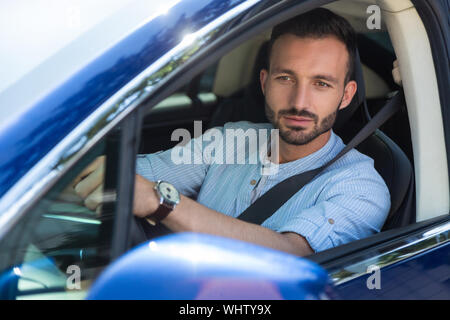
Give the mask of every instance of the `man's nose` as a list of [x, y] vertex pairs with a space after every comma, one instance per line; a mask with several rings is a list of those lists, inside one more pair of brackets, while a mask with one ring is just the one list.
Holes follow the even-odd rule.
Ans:
[[310, 95], [306, 86], [306, 85], [300, 83], [293, 87], [291, 94], [290, 101], [291, 106], [294, 107], [299, 110], [305, 110], [303, 109], [309, 110], [310, 106]]

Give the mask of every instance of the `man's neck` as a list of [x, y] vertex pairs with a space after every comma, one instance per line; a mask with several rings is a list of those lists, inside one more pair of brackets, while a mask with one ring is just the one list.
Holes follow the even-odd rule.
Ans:
[[331, 129], [316, 138], [312, 141], [307, 144], [298, 146], [296, 145], [289, 144], [284, 141], [280, 137], [279, 142], [279, 164], [281, 164], [297, 160], [305, 157], [317, 151], [323, 147], [329, 140], [331, 136]]

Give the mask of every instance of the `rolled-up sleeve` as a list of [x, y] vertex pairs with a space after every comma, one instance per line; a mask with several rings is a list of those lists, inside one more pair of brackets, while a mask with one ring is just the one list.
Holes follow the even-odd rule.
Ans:
[[321, 251], [359, 239], [364, 238], [381, 230], [390, 208], [390, 198], [388, 189], [381, 177], [374, 174], [350, 178], [339, 181], [330, 181], [316, 201], [315, 205], [289, 216], [289, 217], [277, 232], [294, 232], [304, 237], [315, 252]]
[[177, 146], [171, 149], [152, 154], [138, 155], [136, 163], [136, 173], [151, 181], [164, 180], [174, 185], [181, 194], [192, 198], [196, 198], [207, 173], [208, 168], [208, 164], [203, 161], [202, 154], [202, 137], [192, 139], [184, 146]]
[[294, 232], [304, 237], [312, 249], [317, 252], [333, 247], [332, 234], [334, 228], [334, 224], [327, 223], [325, 213], [330, 203], [323, 202], [323, 203], [302, 211], [301, 215], [296, 216], [291, 219], [278, 230], [278, 232]]

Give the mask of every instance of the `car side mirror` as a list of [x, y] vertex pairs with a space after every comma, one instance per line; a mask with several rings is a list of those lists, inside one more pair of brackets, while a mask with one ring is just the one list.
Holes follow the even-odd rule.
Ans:
[[211, 299], [224, 300], [231, 299], [260, 300], [291, 299], [328, 299], [327, 288], [331, 288], [329, 278], [326, 271], [316, 264], [306, 259], [271, 249], [240, 241], [210, 235], [191, 233], [181, 233], [162, 237], [138, 246], [121, 257], [109, 266], [92, 285], [88, 299], [124, 299], [207, 300]]

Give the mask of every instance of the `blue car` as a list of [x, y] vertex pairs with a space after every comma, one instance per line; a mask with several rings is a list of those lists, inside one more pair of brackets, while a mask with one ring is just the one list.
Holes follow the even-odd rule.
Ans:
[[[0, 299], [250, 299], [450, 299], [450, 90], [450, 56], [449, 3], [445, 0], [310, 0], [288, 1], [266, 0], [107, 0], [89, 1], [63, 1], [2, 2], [0, 9]], [[335, 130], [346, 143], [398, 92], [405, 94], [399, 111], [356, 148], [371, 158], [390, 191], [392, 209], [380, 233], [304, 257], [298, 256], [240, 241], [197, 233], [173, 233], [161, 225], [153, 226], [132, 215], [136, 157], [176, 146], [171, 134], [177, 129], [185, 129], [194, 137], [207, 129], [236, 121], [264, 122], [263, 98], [259, 84], [259, 70], [264, 67], [266, 46], [272, 26], [321, 5], [348, 19], [357, 32], [360, 58], [355, 70], [360, 73], [359, 90], [345, 124]], [[74, 182], [99, 156], [106, 161], [102, 177], [102, 206], [94, 209], [73, 190]], [[200, 133], [195, 125], [199, 120], [203, 125]]]

